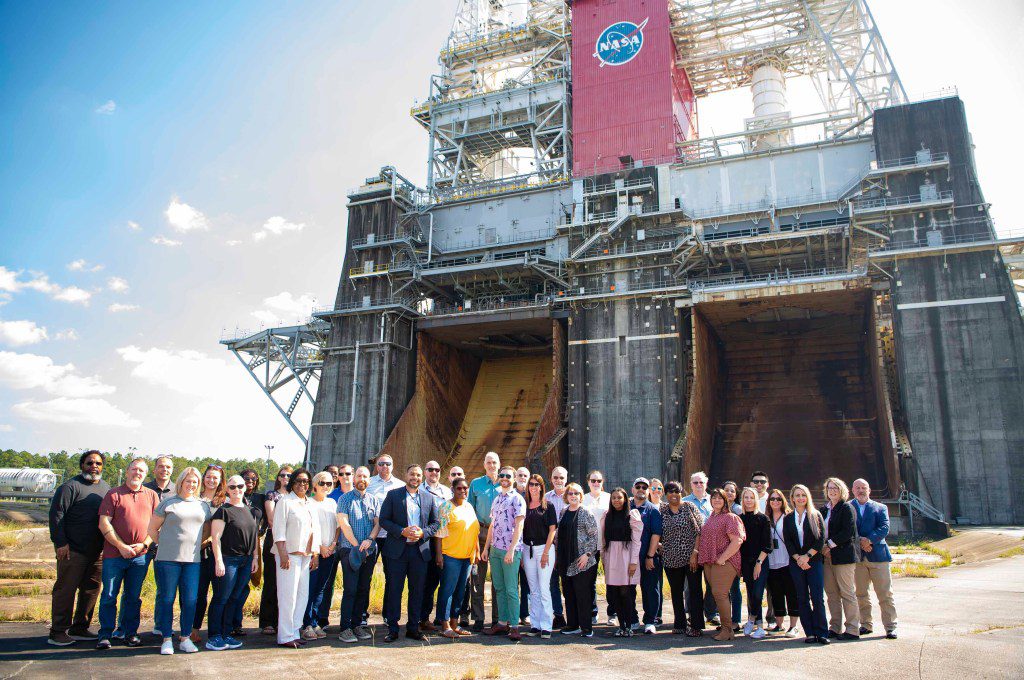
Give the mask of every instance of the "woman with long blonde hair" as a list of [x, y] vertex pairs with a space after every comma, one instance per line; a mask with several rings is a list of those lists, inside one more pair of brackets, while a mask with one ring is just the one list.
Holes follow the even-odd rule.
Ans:
[[790, 558], [789, 568], [794, 584], [800, 612], [800, 619], [806, 635], [805, 643], [829, 644], [824, 601], [824, 576], [822, 551], [824, 546], [825, 527], [822, 516], [815, 508], [808, 487], [798, 484], [793, 486], [789, 496], [794, 511], [785, 517], [783, 528], [784, 539]]
[[522, 544], [520, 548], [522, 555], [522, 567], [528, 583], [530, 628], [526, 635], [550, 639], [553, 619], [553, 606], [549, 584], [555, 567], [555, 552], [553, 545], [558, 521], [554, 505], [546, 502], [544, 478], [538, 474], [531, 474], [527, 481], [525, 498], [527, 507], [524, 523]]

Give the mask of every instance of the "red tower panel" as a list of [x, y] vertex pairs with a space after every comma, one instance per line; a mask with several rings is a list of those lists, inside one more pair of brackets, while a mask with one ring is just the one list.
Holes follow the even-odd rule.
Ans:
[[572, 35], [573, 176], [586, 176], [623, 168], [621, 158], [627, 156], [646, 165], [673, 161], [676, 156], [676, 143], [695, 135], [695, 103], [691, 87], [684, 71], [675, 67], [676, 51], [671, 35], [667, 0], [575, 0], [572, 10]]

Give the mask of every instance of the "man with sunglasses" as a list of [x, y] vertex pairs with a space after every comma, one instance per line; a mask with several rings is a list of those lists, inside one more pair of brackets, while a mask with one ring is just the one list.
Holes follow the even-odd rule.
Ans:
[[644, 611], [643, 628], [645, 634], [652, 634], [656, 632], [656, 621], [661, 605], [661, 592], [658, 587], [663, 577], [662, 558], [657, 552], [663, 530], [663, 520], [659, 509], [648, 498], [650, 483], [648, 479], [639, 476], [633, 483], [633, 497], [630, 503], [631, 509], [636, 509], [641, 516], [643, 525], [640, 549], [640, 585], [642, 602]]
[[[692, 473], [690, 480], [691, 494], [683, 498], [683, 502], [688, 502], [694, 505], [701, 513], [705, 520], [711, 515], [712, 509], [707, 488], [708, 477], [702, 470]], [[713, 626], [719, 625], [720, 621], [714, 597], [705, 597], [704, 602], [705, 619]], [[706, 592], [710, 593], [710, 586], [705, 574], [705, 586]]]
[[52, 614], [48, 643], [57, 646], [68, 646], [79, 640], [95, 640], [97, 635], [88, 630], [101, 589], [103, 537], [99, 529], [99, 508], [110, 487], [101, 477], [106, 457], [98, 451], [90, 450], [82, 454], [79, 460], [81, 473], [60, 486], [54, 494], [49, 511], [49, 533], [55, 547], [57, 574], [52, 593]]
[[[352, 466], [348, 464], [341, 465], [329, 464], [324, 467], [323, 471], [330, 473], [334, 481], [334, 489], [327, 495], [337, 505], [343, 495], [353, 489], [353, 477], [354, 471]], [[325, 631], [328, 626], [330, 610], [333, 602], [333, 593], [340, 560], [335, 559], [330, 566], [330, 571], [318, 613], [318, 626]]]
[[[366, 492], [377, 499], [378, 507], [382, 506], [387, 495], [390, 491], [405, 487], [404, 483], [393, 475], [394, 469], [393, 458], [387, 454], [380, 454], [375, 461], [376, 474], [371, 477]], [[385, 554], [383, 549], [387, 536], [387, 531], [381, 528], [376, 540], [385, 572], [387, 573], [391, 559]], [[368, 612], [363, 612], [364, 625], [368, 618]], [[386, 611], [385, 612], [385, 622], [387, 622]]]
[[751, 476], [751, 486], [757, 494], [758, 510], [762, 513], [767, 513], [767, 505], [769, 494], [769, 479], [767, 474], [762, 471], [755, 471]]
[[[587, 477], [589, 492], [584, 495], [582, 504], [594, 517], [597, 523], [598, 531], [598, 545], [604, 548], [603, 534], [604, 520], [610, 506], [610, 494], [603, 489], [604, 480], [603, 473], [598, 470], [592, 470]], [[592, 624], [596, 624], [598, 614], [596, 594], [596, 581], [595, 590], [591, 598], [594, 603], [592, 610]], [[609, 620], [609, 625], [616, 625], [612, 620], [615, 615], [610, 602], [607, 607], [607, 613]], [[601, 555], [600, 550], [597, 557], [600, 563]]]
[[[552, 470], [550, 478], [552, 489], [544, 495], [548, 503], [554, 506], [557, 518], [559, 522], [567, 506], [564, 495], [568, 480], [568, 474], [566, 468], [558, 466]], [[561, 589], [561, 585], [558, 570], [553, 570], [551, 579], [550, 587], [553, 615], [553, 628], [562, 629], [566, 624]]]
[[[500, 466], [500, 460], [497, 452], [491, 451], [484, 456], [485, 474], [473, 480], [470, 485], [467, 500], [474, 509], [480, 526], [479, 547], [481, 554], [486, 546], [487, 533], [491, 520], [490, 512], [492, 504], [499, 492], [498, 473]], [[488, 565], [487, 560], [481, 560], [472, 566], [470, 581], [471, 588], [467, 589], [467, 596], [470, 600], [473, 621], [472, 630], [479, 633], [483, 631], [485, 611], [484, 604], [484, 594]], [[498, 611], [493, 582], [491, 587], [492, 603], [491, 610], [492, 616], [492, 624], [497, 621]]]
[[481, 559], [490, 562], [492, 578], [499, 604], [499, 616], [490, 629], [484, 632], [488, 635], [508, 635], [510, 640], [518, 642], [521, 638], [517, 624], [520, 608], [518, 580], [521, 555], [519, 550], [526, 511], [526, 501], [515, 489], [513, 482], [515, 471], [510, 465], [499, 469], [498, 478], [500, 490], [491, 507], [491, 521]]
[[[420, 623], [420, 630], [424, 632], [433, 632], [441, 626], [440, 620], [435, 620], [431, 624], [430, 617], [435, 610], [435, 595], [441, 580], [441, 568], [437, 565], [436, 560], [431, 560], [427, 566], [421, 615], [424, 619]], [[441, 466], [437, 461], [432, 460], [427, 462], [424, 468], [424, 482], [422, 487], [432, 495], [439, 510], [444, 502], [452, 499], [453, 495], [450, 488], [440, 483]]]

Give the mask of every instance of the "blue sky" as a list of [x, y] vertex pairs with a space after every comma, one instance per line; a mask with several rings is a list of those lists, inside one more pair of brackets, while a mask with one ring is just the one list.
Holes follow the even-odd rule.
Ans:
[[[299, 442], [229, 354], [217, 344], [222, 330], [296, 321], [314, 304], [332, 302], [343, 254], [346, 191], [387, 163], [419, 182], [425, 177], [426, 136], [407, 114], [413, 101], [423, 97], [451, 22], [456, 0], [388, 2], [89, 3], [0, 2], [0, 301], [0, 448], [98, 448], [254, 457], [269, 443], [287, 460], [302, 456]], [[872, 7], [908, 90], [914, 95], [957, 84], [968, 107], [983, 189], [1001, 225], [1014, 228], [1013, 202], [1024, 143], [1011, 127], [1024, 105], [1024, 8], [1011, 0], [974, 3], [968, 15], [954, 0], [876, 2]], [[703, 107], [700, 122], [720, 132], [738, 128], [749, 109], [749, 95], [741, 93]]]

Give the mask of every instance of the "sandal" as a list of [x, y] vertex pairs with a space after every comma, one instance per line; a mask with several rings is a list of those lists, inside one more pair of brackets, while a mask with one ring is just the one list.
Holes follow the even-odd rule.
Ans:
[[447, 638], [451, 639], [455, 639], [459, 637], [459, 633], [455, 630], [448, 628], [441, 631], [441, 636]]
[[471, 636], [474, 634], [471, 632], [466, 630], [460, 626], [452, 630], [459, 636]]
[[298, 642], [293, 640], [293, 641], [282, 643], [277, 643], [279, 644], [276, 646], [295, 649], [301, 649], [302, 647]]
[[702, 637], [703, 632], [695, 628], [690, 627], [686, 631], [685, 635], [688, 637], [694, 637], [692, 638]]
[[261, 634], [266, 635], [276, 635], [276, 628], [272, 626], [267, 626], [261, 630]]

